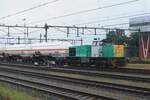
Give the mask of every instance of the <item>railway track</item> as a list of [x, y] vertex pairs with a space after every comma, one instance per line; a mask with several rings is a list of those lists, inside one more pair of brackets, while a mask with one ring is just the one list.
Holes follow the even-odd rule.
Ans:
[[129, 79], [134, 80], [138, 80], [150, 82], [150, 70], [140, 69], [136, 69], [120, 68], [115, 69], [109, 68], [100, 68], [99, 70], [95, 69], [91, 70], [92, 69], [86, 69], [85, 71], [84, 67], [82, 70], [81, 67], [53, 67], [49, 68], [51, 67], [46, 67], [44, 66], [42, 67], [30, 65], [14, 64], [12, 64], [0, 63], [0, 65], [8, 66], [18, 68], [23, 68], [28, 69], [48, 71], [58, 72], [78, 74], [94, 76], [99, 76], [115, 78], [121, 78], [131, 80]]
[[[66, 76], [66, 75], [59, 72], [59, 75], [53, 74], [46, 70], [41, 68], [29, 67], [25, 68], [17, 66], [16, 67], [4, 66], [0, 66], [0, 77], [7, 77], [10, 79], [5, 78], [6, 80], [4, 81], [7, 81], [12, 78], [12, 80], [16, 79], [20, 84], [20, 81], [23, 82], [30, 84], [30, 83], [39, 84], [42, 86], [53, 87], [61, 88], [59, 91], [60, 91], [63, 89], [67, 89], [67, 90], [79, 92], [80, 93], [72, 93], [72, 95], [75, 94], [77, 95], [72, 97], [82, 97], [84, 98], [73, 98], [75, 99], [88, 100], [88, 98], [92, 100], [99, 100], [99, 98], [104, 99], [112, 99], [127, 100], [131, 99], [138, 100], [144, 100], [142, 99], [149, 100], [150, 98], [150, 94], [149, 81], [147, 81], [148, 77], [148, 73], [147, 72], [147, 76], [141, 76], [137, 81], [137, 78], [136, 77], [134, 81], [134, 78], [136, 75], [129, 77], [131, 76], [125, 74], [121, 77], [116, 75], [112, 77], [110, 77], [115, 79], [113, 80], [111, 79], [107, 76], [112, 76], [109, 71], [109, 74], [105, 72], [106, 73], [100, 73], [104, 75], [100, 75], [94, 75], [100, 79], [98, 80], [90, 79], [86, 79], [90, 77], [85, 77], [88, 75], [83, 74], [85, 75], [83, 79], [83, 77], [78, 78], [76, 77], [72, 77]], [[138, 82], [137, 86], [135, 86], [135, 82], [136, 83]], [[127, 79], [128, 76], [128, 78], [130, 77], [130, 80]], [[80, 73], [74, 72], [75, 73], [79, 74]], [[93, 74], [91, 77], [94, 77]], [[69, 94], [72, 92], [68, 92]], [[28, 85], [27, 84], [23, 84], [26, 85]], [[57, 90], [56, 94], [57, 92], [59, 93]], [[117, 82], [116, 79], [117, 77]], [[120, 77], [120, 80], [118, 80], [119, 79]], [[109, 81], [112, 80], [111, 82]], [[129, 81], [124, 81], [127, 80]], [[119, 82], [121, 83], [116, 83]], [[124, 84], [122, 83], [125, 82]], [[64, 93], [68, 94], [65, 92]], [[107, 78], [107, 82], [106, 80]]]
[[0, 75], [0, 81], [3, 81], [8, 83], [17, 85], [17, 86], [19, 85], [25, 87], [34, 89], [48, 93], [56, 95], [60, 97], [61, 98], [65, 98], [65, 100], [103, 100], [103, 99], [107, 100], [111, 100], [111, 98], [110, 98], [99, 96], [94, 95], [90, 94], [77, 91], [75, 91], [67, 89], [57, 87], [44, 84], [39, 82], [31, 81], [23, 79], [16, 78], [8, 76], [2, 75]]
[[[0, 81], [6, 82], [12, 84], [20, 85], [24, 87], [35, 89], [40, 91], [44, 91], [44, 92], [57, 95], [61, 98], [65, 98], [65, 100], [114, 100], [114, 99], [98, 95], [96, 95], [84, 92], [77, 90], [72, 89], [70, 88], [61, 87], [57, 85], [56, 85], [58, 81], [55, 84], [53, 83], [50, 84], [49, 82], [52, 81], [54, 82], [54, 79], [49, 79], [43, 76], [43, 78], [41, 75], [30, 73], [30, 74], [27, 72], [20, 72], [19, 70], [17, 71], [7, 70], [7, 71], [3, 69], [3, 71], [0, 71]], [[60, 83], [59, 84], [60, 86]]]
[[[51, 68], [55, 69], [59, 69], [58, 70], [64, 69], [62, 70], [68, 70], [68, 68], [71, 72], [71, 70], [76, 71], [74, 70], [80, 71], [78, 70], [83, 71], [89, 72], [92, 71], [96, 71], [94, 72], [99, 71], [115, 72], [128, 73], [132, 73], [137, 74], [135, 73], [140, 74], [138, 73], [143, 74], [145, 75], [146, 74], [150, 74], [150, 70], [146, 69], [137, 69], [133, 68], [135, 69], [127, 68], [119, 68], [121, 67], [115, 68], [103, 68], [99, 67], [101, 68], [91, 67], [86, 66], [88, 67], [81, 67], [77, 66], [79, 67], [73, 66], [65, 66], [67, 67], [63, 66], [59, 67], [61, 66], [56, 66]], [[0, 62], [0, 65], [12, 66], [27, 67], [31, 67], [29, 68], [35, 67], [39, 68], [40, 70], [40, 68], [50, 70], [49, 66], [47, 67], [48, 66], [44, 66], [40, 67], [42, 66], [37, 66], [26, 64], [19, 63], [21, 64], [16, 63], [12, 63]]]

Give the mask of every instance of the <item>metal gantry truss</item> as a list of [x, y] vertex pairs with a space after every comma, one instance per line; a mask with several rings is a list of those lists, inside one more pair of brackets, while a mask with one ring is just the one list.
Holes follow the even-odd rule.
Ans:
[[[106, 31], [106, 33], [111, 30], [116, 30], [119, 28], [112, 28], [96, 27], [90, 27], [84, 26], [86, 27], [71, 26], [61, 26], [49, 25], [45, 24], [44, 26], [27, 26], [23, 25], [25, 26], [17, 25], [8, 25], [2, 24], [4, 25], [0, 25], [0, 27], [3, 27], [8, 28], [8, 33], [7, 33], [8, 39], [17, 39], [18, 40], [18, 44], [19, 44], [21, 39], [26, 39], [24, 38], [19, 38], [21, 37], [15, 38], [9, 38], [10, 34], [11, 34], [10, 29], [11, 28], [21, 28], [26, 29], [26, 33], [23, 33], [28, 37], [29, 31], [29, 29], [38, 29], [45, 30], [44, 37], [44, 39], [41, 39], [41, 34], [39, 39], [35, 38], [28, 38], [29, 40], [41, 40], [39, 41], [45, 40], [43, 41], [48, 42], [48, 40], [54, 40], [52, 39], [48, 39], [48, 30], [51, 28], [65, 29], [66, 30], [65, 32], [67, 35], [68, 37], [70, 33], [71, 34], [70, 30], [71, 32], [71, 30], [75, 30], [75, 33], [74, 34], [79, 37], [80, 35], [84, 35], [85, 34], [85, 30], [91, 30], [93, 35], [98, 35], [98, 30], [102, 30]], [[125, 29], [120, 29], [123, 30], [135, 31], [137, 30]], [[64, 39], [60, 39], [58, 40], [67, 41]], [[7, 38], [0, 38], [1, 39], [7, 39]], [[70, 41], [74, 41], [72, 40], [70, 39]], [[79, 40], [82, 41], [82, 40], [83, 39]]]

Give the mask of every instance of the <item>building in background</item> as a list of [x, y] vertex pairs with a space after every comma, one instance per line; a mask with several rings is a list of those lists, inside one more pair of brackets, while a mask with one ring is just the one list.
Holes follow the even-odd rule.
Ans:
[[135, 30], [139, 30], [140, 33], [139, 38], [139, 57], [142, 58], [150, 58], [150, 14], [149, 16], [145, 16], [133, 18], [130, 19], [130, 28]]

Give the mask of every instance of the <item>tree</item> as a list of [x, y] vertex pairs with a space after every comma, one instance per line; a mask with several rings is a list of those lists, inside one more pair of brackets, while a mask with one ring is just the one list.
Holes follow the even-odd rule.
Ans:
[[106, 34], [106, 39], [102, 40], [102, 42], [106, 43], [119, 44], [123, 44], [127, 43], [128, 38], [125, 34], [125, 31], [120, 29], [116, 29], [115, 31], [109, 31], [107, 35]]
[[132, 32], [128, 38], [127, 45], [126, 49], [127, 49], [126, 53], [128, 57], [138, 57], [138, 52], [139, 48], [138, 50], [139, 46], [139, 33], [138, 32], [134, 32], [133, 34]]
[[132, 33], [131, 32], [130, 36], [125, 35], [125, 34], [124, 30], [118, 30], [120, 29], [113, 31], [109, 31], [107, 35], [106, 34], [106, 39], [102, 40], [102, 42], [107, 43], [118, 44], [122, 44], [120, 45], [125, 44], [126, 44], [126, 56], [131, 57], [137, 57], [138, 55], [139, 40], [139, 33], [138, 32]]
[[139, 33], [137, 32], [133, 32], [135, 33], [131, 33], [130, 35], [127, 43], [129, 47], [134, 47], [138, 48], [139, 46]]

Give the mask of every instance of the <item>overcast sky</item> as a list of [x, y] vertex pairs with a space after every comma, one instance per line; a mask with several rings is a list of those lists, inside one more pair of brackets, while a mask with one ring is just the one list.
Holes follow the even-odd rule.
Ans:
[[[73, 13], [81, 11], [95, 8], [102, 7], [119, 3], [128, 1], [132, 1], [130, 0], [59, 0], [56, 2], [39, 8], [20, 14], [4, 19], [0, 20], [0, 23], [6, 23], [4, 24], [14, 25], [16, 24], [21, 25], [24, 23], [29, 24], [27, 23], [32, 23], [31, 25], [44, 25], [44, 23], [48, 23], [50, 25], [79, 25], [86, 26], [84, 25], [91, 26], [97, 26], [97, 27], [110, 25], [117, 24], [128, 23], [129, 21], [129, 17], [116, 20], [108, 20], [110, 19], [118, 17], [131, 15], [144, 13], [145, 12], [149, 13], [150, 11], [150, 0], [139, 0], [139, 1], [124, 5], [116, 6], [114, 7], [97, 10], [91, 12], [70, 16], [51, 20], [38, 23], [34, 23], [35, 22], [46, 19]], [[0, 0], [0, 18], [26, 9], [51, 1], [55, 1], [53, 0]], [[129, 26], [127, 25], [119, 25], [117, 26], [111, 26], [114, 27], [123, 27], [127, 28]], [[97, 22], [88, 24], [87, 22]], [[25, 17], [26, 21], [22, 21]], [[104, 20], [107, 19], [107, 21], [102, 21], [100, 20]]]

